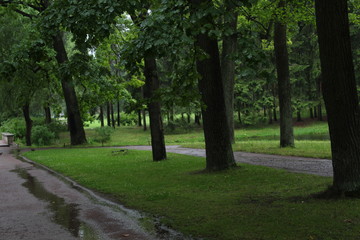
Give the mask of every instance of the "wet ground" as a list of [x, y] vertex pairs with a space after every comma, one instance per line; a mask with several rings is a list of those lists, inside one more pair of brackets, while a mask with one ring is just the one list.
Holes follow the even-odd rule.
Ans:
[[[67, 179], [61, 179], [54, 173], [36, 167], [31, 163], [18, 160], [10, 153], [11, 149], [2, 147], [0, 158], [0, 240], [65, 240], [80, 239], [89, 240], [112, 239], [146, 240], [157, 239], [186, 239], [184, 236], [160, 225], [153, 219], [103, 198]], [[148, 227], [146, 231], [143, 227], [144, 221]]]
[[[38, 168], [33, 163], [21, 161], [15, 158], [10, 151], [15, 150], [8, 147], [0, 147], [0, 197], [0, 240], [18, 240], [22, 239], [31, 240], [65, 240], [80, 239], [89, 240], [112, 239], [173, 239], [190, 239], [172, 230], [158, 224], [156, 219], [144, 215], [103, 198], [89, 190], [78, 185], [65, 177], [61, 177], [49, 169]], [[295, 172], [314, 174], [324, 176], [332, 176], [332, 166], [330, 160], [281, 156], [237, 152], [233, 153], [237, 162], [280, 168]], [[178, 146], [168, 146], [166, 151], [183, 154], [204, 157], [206, 150], [182, 148]], [[128, 146], [127, 149], [151, 150], [151, 146]], [[144, 230], [144, 225], [151, 226]]]

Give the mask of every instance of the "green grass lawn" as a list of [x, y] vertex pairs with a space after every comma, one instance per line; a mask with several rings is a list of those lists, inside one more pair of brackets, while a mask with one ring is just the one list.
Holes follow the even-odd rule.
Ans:
[[312, 194], [325, 190], [327, 186], [331, 184], [331, 178], [302, 174], [289, 173], [285, 171], [256, 166], [241, 164], [240, 168], [216, 173], [199, 173], [205, 166], [205, 159], [174, 154], [169, 154], [169, 160], [158, 162], [151, 161], [151, 152], [141, 151], [130, 151], [126, 154], [112, 154], [113, 149], [101, 148], [99, 149], [62, 149], [27, 152], [25, 156], [35, 161], [50, 167], [70, 177], [84, 186], [112, 196], [127, 206], [161, 217], [162, 222], [186, 234], [207, 239], [235, 240], [244, 239], [287, 239], [359, 239], [360, 233], [360, 200], [353, 199], [333, 200], [321, 200], [308, 197]]
[[[235, 130], [235, 134], [236, 142], [233, 146], [234, 151], [241, 151], [263, 153], [283, 155], [299, 156], [319, 158], [331, 158], [330, 145], [328, 131], [328, 127], [326, 122], [316, 122], [308, 124], [294, 127], [295, 141], [295, 148], [279, 148], [279, 126], [274, 124], [258, 127], [248, 127]], [[150, 131], [143, 131], [142, 127], [130, 126], [121, 126], [120, 128], [116, 128], [111, 137], [110, 141], [103, 145], [108, 146], [145, 145], [150, 145], [151, 141], [150, 136]], [[166, 133], [165, 140], [167, 145], [179, 145], [191, 148], [204, 148], [204, 138], [202, 128], [195, 128], [189, 131], [181, 131], [181, 129], [174, 132]], [[100, 126], [98, 122], [92, 122], [86, 129], [86, 133], [89, 144], [84, 146], [101, 146], [101, 144], [94, 141], [95, 137], [95, 132], [94, 128]], [[59, 140], [56, 141], [53, 146], [59, 147], [64, 145], [68, 146], [70, 141], [69, 137], [69, 133], [62, 133]]]

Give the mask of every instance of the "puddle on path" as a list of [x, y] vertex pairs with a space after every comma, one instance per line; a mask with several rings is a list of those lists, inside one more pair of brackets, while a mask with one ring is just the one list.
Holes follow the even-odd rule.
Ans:
[[33, 194], [35, 197], [48, 203], [48, 207], [53, 214], [52, 220], [56, 223], [62, 226], [69, 231], [72, 235], [81, 239], [88, 240], [96, 240], [100, 239], [95, 232], [88, 226], [82, 222], [78, 218], [79, 210], [77, 204], [70, 204], [66, 203], [64, 199], [57, 196], [47, 191], [37, 179], [29, 174], [25, 169], [18, 168], [12, 171], [16, 172], [21, 178], [27, 181], [22, 185], [27, 188], [31, 194]]
[[[79, 210], [76, 204], [67, 204], [64, 199], [59, 197], [58, 196], [47, 191], [37, 179], [28, 173], [26, 169], [22, 168], [18, 168], [12, 171], [15, 172], [22, 178], [27, 181], [22, 185], [29, 190], [29, 192], [37, 198], [42, 200], [48, 202], [48, 207], [53, 214], [52, 220], [65, 228], [74, 236], [83, 240], [98, 240], [102, 239], [91, 227], [82, 222], [78, 218]], [[201, 240], [201, 238], [193, 238], [190, 236], [186, 236], [181, 233], [169, 228], [161, 223], [160, 219], [153, 216], [149, 217], [135, 210], [129, 209], [120, 204], [115, 203], [86, 191], [81, 187], [72, 183], [72, 187], [85, 194], [94, 202], [101, 205], [109, 207], [116, 211], [122, 212], [133, 219], [137, 219], [142, 228], [155, 235], [157, 239], [176, 240]]]

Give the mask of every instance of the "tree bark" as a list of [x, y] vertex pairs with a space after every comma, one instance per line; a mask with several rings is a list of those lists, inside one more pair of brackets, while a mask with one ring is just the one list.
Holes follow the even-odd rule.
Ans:
[[106, 110], [107, 114], [107, 126], [111, 127], [111, 115], [110, 102], [107, 102], [107, 107], [106, 105], [107, 108], [107, 112]]
[[[285, 24], [279, 21], [276, 21], [274, 31], [274, 46], [276, 59], [276, 63], [278, 83], [279, 106], [280, 108], [280, 147], [294, 146], [294, 139], [292, 121], [291, 96], [291, 89], [289, 73], [289, 64], [287, 47], [287, 43], [286, 30], [287, 28]], [[284, 8], [286, 4], [285, 1], [281, 0], [278, 5], [279, 10], [280, 9]]]
[[[83, 122], [81, 118], [79, 106], [74, 86], [72, 80], [71, 74], [62, 71], [61, 76], [61, 83], [66, 105], [69, 129], [70, 131], [71, 145], [77, 145], [86, 143], [86, 137], [83, 125]], [[56, 53], [56, 60], [60, 66], [68, 62], [68, 59], [61, 33], [60, 32], [55, 36], [53, 38], [53, 46]]]
[[234, 96], [235, 74], [235, 63], [233, 55], [237, 50], [237, 33], [236, 35], [238, 14], [235, 10], [235, 3], [231, 0], [225, 0], [225, 7], [228, 14], [228, 18], [224, 22], [228, 28], [232, 31], [231, 35], [225, 36], [223, 38], [221, 61], [222, 79], [223, 84], [225, 101], [227, 118], [228, 122], [230, 139], [231, 143], [235, 143], [234, 130]]
[[154, 161], [158, 161], [166, 159], [166, 152], [164, 136], [163, 123], [161, 113], [161, 108], [159, 100], [154, 96], [156, 91], [158, 90], [160, 86], [159, 79], [157, 73], [156, 59], [146, 54], [144, 60], [145, 64], [144, 70], [145, 80], [144, 96], [148, 101], [148, 108], [150, 121], [151, 139], [153, 159]]
[[120, 111], [120, 101], [117, 101], [117, 126], [120, 127], [121, 123], [120, 122], [121, 118]]
[[317, 91], [317, 96], [319, 103], [317, 106], [317, 117], [318, 121], [323, 121], [322, 108], [322, 101], [321, 103], [322, 97], [321, 99], [322, 91], [322, 75], [321, 75], [316, 79]]
[[141, 110], [138, 110], [138, 126], [141, 127], [142, 125], [142, 121]]
[[[205, 106], [202, 109], [203, 124], [206, 149], [206, 170], [211, 171], [217, 171], [231, 168], [236, 166], [234, 159], [232, 147], [230, 139], [229, 128], [226, 111], [226, 107], [224, 95], [223, 83], [221, 73], [220, 59], [217, 39], [209, 37], [207, 33], [199, 33], [196, 37], [195, 44], [198, 49], [207, 54], [207, 57], [203, 59], [197, 59], [196, 64], [197, 70], [200, 75], [198, 82], [199, 91], [201, 95], [201, 99]], [[207, 0], [191, 0], [192, 14], [196, 14], [199, 9], [207, 6], [211, 7], [212, 2]], [[212, 17], [209, 15], [204, 17], [202, 20], [204, 24], [214, 24]]]
[[50, 124], [52, 122], [51, 115], [51, 111], [49, 106], [45, 106], [44, 108], [45, 116], [45, 124]]
[[322, 105], [320, 102], [317, 107], [318, 111], [317, 110], [318, 114], [318, 121], [323, 121], [322, 106]]
[[146, 114], [146, 110], [144, 110], [146, 109], [142, 110], [143, 118], [143, 130], [146, 131], [147, 131], [147, 127]]
[[113, 128], [115, 128], [115, 124], [114, 111], [113, 103], [111, 102], [110, 101], [110, 105], [111, 119], [111, 124]]
[[31, 138], [32, 126], [33, 121], [31, 119], [30, 114], [30, 110], [29, 103], [25, 103], [22, 108], [23, 114], [25, 120], [26, 128], [25, 136], [26, 142], [26, 146], [31, 146], [32, 144]]
[[104, 114], [103, 107], [101, 104], [100, 108], [100, 112], [99, 117], [101, 123], [101, 127], [104, 127]]
[[301, 122], [302, 120], [301, 113], [302, 112], [298, 110], [297, 113], [297, 122]]
[[350, 195], [355, 194], [359, 195], [360, 191], [360, 118], [359, 100], [357, 93], [350, 39], [348, 15], [348, 8], [346, 0], [316, 0], [316, 17], [322, 74], [323, 89], [323, 95], [328, 118], [328, 122], [330, 135], [333, 167], [334, 176], [332, 190], [336, 193], [342, 195]]

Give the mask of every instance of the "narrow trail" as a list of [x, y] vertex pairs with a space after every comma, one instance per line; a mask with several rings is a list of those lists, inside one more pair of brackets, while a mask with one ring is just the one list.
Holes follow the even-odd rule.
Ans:
[[[332, 161], [327, 159], [320, 159], [299, 157], [285, 156], [274, 155], [253, 153], [241, 152], [234, 152], [235, 161], [241, 163], [246, 163], [254, 165], [258, 165], [288, 170], [288, 171], [293, 172], [311, 174], [330, 177], [333, 176], [332, 165]], [[199, 149], [183, 148], [179, 146], [175, 145], [173, 146], [167, 146], [166, 148], [167, 152], [189, 155], [194, 156], [205, 157], [205, 149]], [[151, 150], [151, 146], [127, 146], [123, 147], [128, 149], [145, 150]]]

